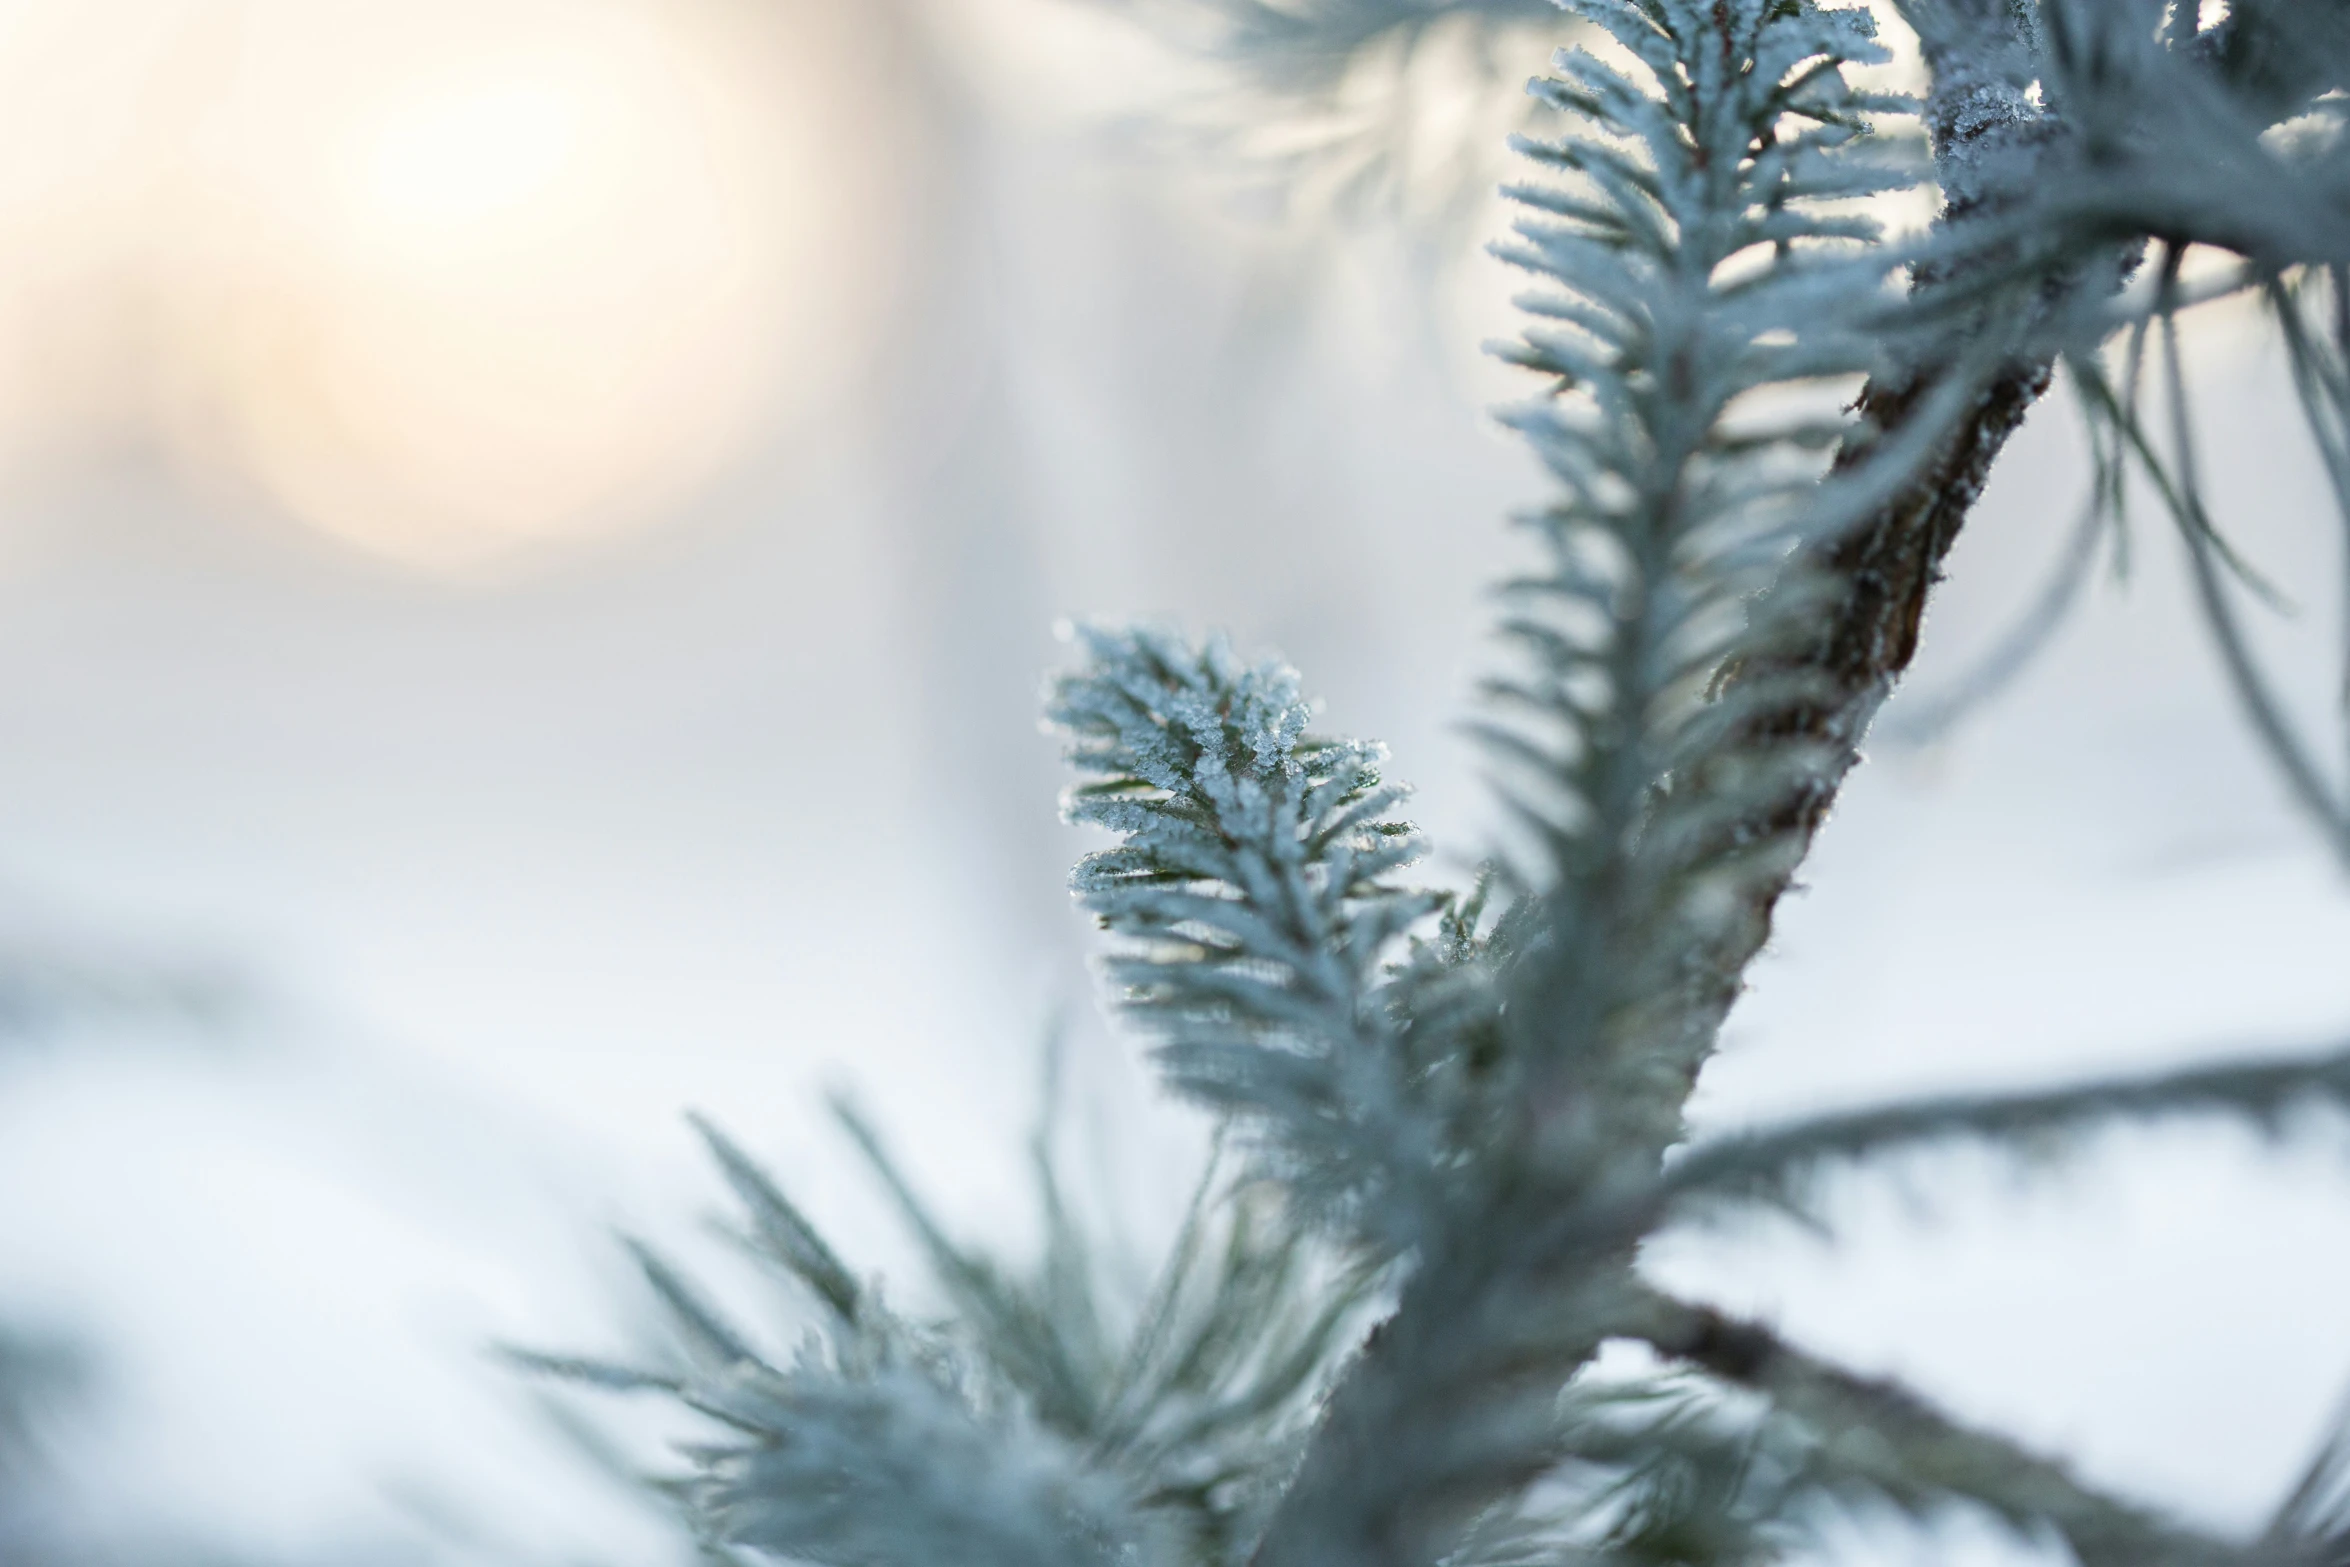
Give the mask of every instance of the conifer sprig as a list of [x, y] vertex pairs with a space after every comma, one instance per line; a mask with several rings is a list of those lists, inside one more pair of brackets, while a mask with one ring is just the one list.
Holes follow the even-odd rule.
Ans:
[[1982, 1508], [2028, 1538], [2044, 1530], [2056, 1534], [2084, 1567], [2248, 1567], [2246, 1549], [2142, 1503], [2105, 1495], [2059, 1460], [2034, 1452], [2006, 1436], [1957, 1420], [1897, 1381], [1863, 1375], [1808, 1353], [1765, 1326], [1652, 1292], [1627, 1322], [1627, 1335], [1676, 1363], [1701, 1369], [1723, 1384], [1761, 1394], [1780, 1441], [1796, 1443], [1806, 1454], [1807, 1485], [1791, 1501], [1882, 1502], [1924, 1520], [1956, 1501]]
[[949, 1312], [934, 1324], [895, 1312], [855, 1276], [761, 1167], [713, 1125], [696, 1120], [748, 1220], [738, 1237], [817, 1309], [794, 1356], [774, 1358], [659, 1254], [631, 1246], [677, 1351], [650, 1364], [509, 1349], [504, 1356], [522, 1369], [609, 1392], [666, 1395], [711, 1420], [718, 1436], [683, 1449], [685, 1472], [640, 1477], [671, 1503], [710, 1559], [738, 1562], [774, 1557], [848, 1567], [949, 1560], [1005, 1567], [1230, 1567], [1244, 1557], [1310, 1429], [1316, 1403], [1378, 1302], [1379, 1272], [1304, 1235], [1270, 1186], [1211, 1171], [1147, 1298], [1127, 1301], [1111, 1283], [1099, 1248], [1058, 1203], [1060, 1176], [1041, 1137], [1037, 1172], [1049, 1232], [1045, 1258], [1033, 1270], [1007, 1267], [954, 1241], [896, 1164], [875, 1129], [844, 1104], [842, 1122], [896, 1198]]
[[[1911, 113], [1909, 100], [1853, 89], [1845, 70], [1884, 59], [1864, 11], [1761, 4], [1605, 3], [1582, 7], [1638, 65], [1628, 68], [1578, 49], [1534, 89], [1565, 114], [1564, 134], [1521, 147], [1566, 183], [1512, 187], [1526, 214], [1502, 254], [1541, 285], [1520, 301], [1535, 321], [1504, 356], [1553, 378], [1554, 393], [1509, 415], [1562, 486], [1560, 500], [1529, 520], [1546, 558], [1542, 569], [1512, 582], [1503, 634], [1521, 650], [1526, 674], [1494, 683], [1511, 716], [1486, 729], [1506, 763], [1505, 788], [1542, 848], [1544, 891], [1511, 967], [1512, 1041], [1525, 1066], [1528, 1133], [1570, 1160], [1627, 1137], [1650, 1158], [1678, 1134], [1679, 1103], [1710, 1038], [1659, 1039], [1693, 980], [1688, 958], [1724, 945], [1713, 925], [1741, 916], [1750, 884], [1785, 872], [1790, 839], [1745, 829], [1757, 807], [1823, 762], [1805, 736], [1778, 736], [1751, 716], [1806, 697], [1807, 670], [1774, 654], [1795, 642], [1829, 586], [1799, 567], [1844, 515], [1822, 486], [1825, 453], [1853, 429], [1814, 388], [1881, 364], [1890, 254], [1855, 201], [1913, 183], [1921, 171], [1868, 135], [1871, 119]], [[1771, 675], [1721, 683], [1733, 661]]]
[[[1371, 50], [1409, 46], [1419, 35], [1448, 22], [1521, 23], [1554, 20], [1548, 0], [1200, 0], [1179, 8], [1189, 32], [1207, 24], [1203, 44], [1262, 89], [1285, 94], [1327, 93]], [[1124, 9], [1150, 12], [1149, 0], [1108, 0]]]
[[1220, 642], [1196, 648], [1159, 630], [1082, 630], [1088, 663], [1053, 686], [1047, 716], [1070, 736], [1069, 761], [1086, 779], [1065, 796], [1067, 819], [1119, 833], [1122, 843], [1081, 860], [1070, 883], [1082, 904], [1125, 944], [1104, 965], [1124, 1010], [1153, 1039], [1170, 1082], [1181, 1092], [1243, 1123], [1303, 1203], [1381, 1251], [1415, 1246], [1438, 1214], [1445, 1153], [1434, 1118], [1414, 1093], [1382, 973], [1395, 940], [1442, 905], [1440, 897], [1393, 880], [1422, 853], [1417, 835], [1391, 815], [1406, 791], [1382, 778], [1380, 747], [1308, 734], [1311, 712], [1292, 671], [1275, 664], [1244, 665]]

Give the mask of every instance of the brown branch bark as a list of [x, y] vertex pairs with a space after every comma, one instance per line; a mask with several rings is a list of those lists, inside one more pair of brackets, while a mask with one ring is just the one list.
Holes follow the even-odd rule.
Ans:
[[[1694, 1033], [1710, 1043], [1741, 989], [1745, 970], [1769, 940], [1776, 910], [1855, 764], [1868, 726], [1915, 656], [1931, 592], [1997, 457], [2051, 381], [2052, 365], [2044, 360], [2011, 365], [1992, 377], [1941, 449], [1908, 486], [1861, 525], [1836, 537], [1813, 565], [1842, 589], [1809, 645], [1754, 674], [1771, 677], [1798, 668], [1818, 695], [1770, 710], [1744, 732], [1748, 742], [1808, 744], [1829, 760], [1737, 830], [1742, 838], [1789, 840], [1788, 871], [1761, 883], [1751, 894], [1746, 919], [1732, 923], [1722, 949], [1710, 955], [1703, 971], [1721, 977], [1720, 988], [1702, 998]], [[1896, 432], [1915, 414], [1936, 385], [1932, 372], [1889, 383], [1874, 379], [1864, 387], [1855, 409], [1879, 431]], [[1837, 459], [1840, 471], [1864, 459], [1865, 451], [1850, 448]]]

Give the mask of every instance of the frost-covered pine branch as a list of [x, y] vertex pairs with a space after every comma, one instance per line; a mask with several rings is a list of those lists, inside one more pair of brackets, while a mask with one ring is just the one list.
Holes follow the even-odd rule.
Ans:
[[1560, 11], [1550, 0], [1092, 0], [1168, 46], [1190, 88], [1148, 117], [1183, 148], [1188, 162], [1235, 176], [1298, 215], [1325, 220], [1334, 213], [1403, 220], [1416, 235], [1460, 236], [1481, 219], [1505, 155], [1504, 137], [1526, 117], [1514, 89], [1525, 65], [1559, 33]]
[[1375, 1304], [1376, 1275], [1315, 1243], [1265, 1183], [1211, 1171], [1150, 1292], [1124, 1298], [1096, 1246], [1063, 1209], [1049, 1139], [1039, 1137], [1037, 1165], [1047, 1233], [1046, 1256], [1034, 1270], [1006, 1268], [953, 1242], [898, 1168], [872, 1126], [843, 1104], [842, 1123], [899, 1203], [953, 1317], [926, 1325], [891, 1309], [845, 1265], [757, 1163], [711, 1124], [700, 1128], [745, 1215], [740, 1239], [798, 1295], [802, 1336], [795, 1354], [771, 1355], [656, 1254], [637, 1246], [637, 1264], [670, 1326], [675, 1352], [649, 1365], [524, 1349], [505, 1352], [520, 1367], [608, 1391], [666, 1396], [710, 1418], [721, 1436], [687, 1451], [687, 1471], [642, 1477], [673, 1501], [705, 1553], [749, 1550], [842, 1567], [897, 1562], [1170, 1564], [1238, 1561], [1255, 1538], [1310, 1425], [1316, 1399]]
[[[1127, 1299], [1072, 1216], [1042, 1137], [1043, 1257], [1008, 1266], [952, 1239], [855, 1111], [842, 1119], [914, 1234], [946, 1313], [935, 1323], [889, 1311], [738, 1147], [705, 1127], [756, 1251], [797, 1284], [810, 1333], [790, 1356], [730, 1323], [660, 1258], [639, 1256], [681, 1348], [669, 1364], [524, 1356], [543, 1371], [683, 1400], [719, 1432], [663, 1481], [708, 1550], [857, 1566], [942, 1561], [1282, 1567], [1710, 1567], [1797, 1555], [1842, 1511], [1978, 1509], [2095, 1567], [2343, 1562], [2347, 1438], [2326, 1445], [2261, 1537], [2225, 1540], [1753, 1324], [1660, 1292], [1640, 1271], [1642, 1245], [1684, 1222], [1803, 1202], [1821, 1175], [1960, 1140], [2042, 1154], [2114, 1123], [2222, 1116], [2271, 1132], [2342, 1124], [2350, 1059], [2337, 1052], [1866, 1109], [1686, 1146], [1685, 1106], [1783, 893], [1917, 641], [1928, 592], [1998, 453], [2064, 363], [2096, 420], [2102, 506], [2131, 464], [2176, 516], [2224, 652], [2256, 718], [2266, 690], [2232, 618], [2235, 558], [2199, 488], [2175, 320], [2199, 301], [2258, 290], [2278, 323], [2314, 437], [2350, 512], [2350, 170], [2341, 123], [2350, 7], [2251, 0], [2212, 20], [2145, 0], [1894, 0], [1923, 47], [1918, 96], [1863, 85], [1889, 65], [1868, 8], [1788, 0], [1574, 0], [1572, 47], [1533, 88], [1552, 129], [1516, 145], [1532, 166], [1503, 257], [1531, 277], [1523, 338], [1501, 350], [1545, 387], [1505, 416], [1549, 470], [1553, 497], [1525, 521], [1534, 563], [1501, 587], [1507, 667], [1488, 681], [1480, 724], [1516, 834], [1466, 894], [1406, 882], [1421, 849], [1377, 746], [1319, 735], [1294, 672], [1162, 629], [1088, 628], [1047, 702], [1079, 775], [1066, 814], [1119, 840], [1079, 863], [1072, 889], [1108, 934], [1106, 987], [1178, 1093], [1206, 1109], [1240, 1163], [1213, 1171], [1155, 1284]], [[1449, 6], [1209, 4], [1268, 73], [1299, 40], [1418, 25]], [[2350, 795], [2277, 714], [2262, 727], [2316, 817], [2350, 823]], [[1874, 219], [1882, 198], [1930, 179], [1944, 200], [1927, 233], [1887, 234]], [[2167, 431], [2140, 414], [2149, 359], [2167, 375]], [[1609, 1343], [1645, 1346], [1650, 1371], [1602, 1370]], [[2186, 276], [2187, 245], [2230, 251], [2233, 267]]]
[[1210, 51], [1263, 90], [1283, 94], [1326, 93], [1371, 50], [1399, 46], [1407, 50], [1419, 36], [1451, 23], [1496, 24], [1556, 21], [1557, 9], [1546, 0], [1158, 0], [1101, 0], [1183, 33], [1194, 47]]
[[2233, 1563], [2244, 1559], [2244, 1548], [2162, 1514], [2155, 1508], [2102, 1495], [2057, 1460], [2031, 1452], [2010, 1438], [1963, 1424], [1896, 1382], [1857, 1374], [1800, 1350], [1766, 1327], [1656, 1294], [1631, 1335], [1666, 1357], [1759, 1393], [1823, 1452], [1814, 1463], [1836, 1489], [1926, 1516], [1955, 1497], [1981, 1507], [2027, 1535], [2044, 1528], [2058, 1536], [2085, 1567], [2117, 1567], [2155, 1563]]
[[1080, 901], [1128, 945], [1105, 965], [1127, 1012], [1158, 1040], [1160, 1061], [1177, 1089], [1244, 1123], [1270, 1146], [1274, 1166], [1306, 1204], [1391, 1252], [1415, 1247], [1441, 1219], [1445, 1153], [1381, 970], [1396, 938], [1438, 908], [1439, 900], [1393, 879], [1421, 853], [1417, 837], [1391, 817], [1404, 792], [1382, 780], [1379, 748], [1309, 735], [1310, 710], [1289, 669], [1241, 663], [1219, 642], [1196, 649], [1161, 631], [1082, 631], [1087, 666], [1055, 684], [1047, 716], [1071, 735], [1070, 762], [1088, 778], [1067, 796], [1069, 819], [1121, 834], [1121, 846], [1086, 857], [1071, 880]]

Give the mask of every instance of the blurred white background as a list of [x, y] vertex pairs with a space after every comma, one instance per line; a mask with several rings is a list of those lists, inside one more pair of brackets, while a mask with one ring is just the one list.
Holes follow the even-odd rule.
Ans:
[[[1282, 211], [1207, 151], [1126, 133], [1188, 81], [1113, 17], [1057, 0], [12, 0], [0, 21], [0, 914], [24, 964], [207, 964], [239, 986], [224, 1019], [79, 1025], [0, 1055], [0, 1320], [68, 1330], [97, 1361], [96, 1396], [59, 1428], [41, 1507], [104, 1542], [183, 1540], [276, 1560], [658, 1561], [667, 1539], [561, 1449], [484, 1344], [616, 1345], [631, 1319], [609, 1225], [695, 1245], [716, 1191], [679, 1116], [699, 1106], [765, 1156], [862, 1262], [901, 1271], [908, 1255], [817, 1108], [826, 1084], [853, 1084], [966, 1232], [1019, 1245], [1039, 1033], [1069, 1009], [1115, 1205], [1160, 1219], [1197, 1150], [1182, 1117], [1137, 1109], [1136, 1076], [1095, 1018], [1035, 697], [1058, 615], [1166, 615], [1284, 651], [1328, 697], [1333, 726], [1386, 737], [1456, 867], [1487, 842], [1474, 755], [1451, 726], [1482, 655], [1479, 586], [1510, 555], [1502, 518], [1540, 483], [1481, 410], [1515, 388], [1474, 347], [1503, 326], [1508, 279], [1476, 253], [1502, 213]], [[1925, 1087], [1981, 1086], [2341, 1039], [2350, 1029], [2350, 891], [2292, 815], [2222, 689], [2151, 509], [2122, 587], [2107, 579], [2011, 692], [1932, 745], [1880, 745], [1839, 809], [1698, 1102], [1708, 1128]], [[2003, 1168], [1946, 1159], [1852, 1187], [1839, 1245], [1773, 1232], [1659, 1256], [1669, 1274], [2080, 1458], [2090, 1474], [2214, 1521], [2247, 1525], [2273, 1501], [2350, 1375], [2350, 1170], [2336, 1145], [2171, 1131], [2116, 1139], [2028, 1190]], [[2339, 533], [2277, 362], [2247, 318], [2215, 318], [2195, 338], [2227, 524], [2301, 606], [2268, 648], [2313, 716], [2336, 697]], [[2054, 398], [2011, 451], [1956, 553], [1905, 708], [1953, 685], [2024, 607], [2060, 551], [2087, 476], [2068, 408]], [[1482, 125], [1482, 100], [1434, 96], [1440, 135]], [[1546, 57], [1538, 28], [1508, 38], [1510, 79]]]

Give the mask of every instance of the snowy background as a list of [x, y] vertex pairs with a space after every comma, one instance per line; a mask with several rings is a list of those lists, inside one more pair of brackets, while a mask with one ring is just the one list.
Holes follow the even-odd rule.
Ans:
[[[0, 33], [0, 977], [35, 999], [80, 975], [204, 975], [201, 1016], [104, 1009], [0, 1042], [0, 1322], [77, 1340], [92, 1384], [55, 1419], [33, 1509], [46, 1529], [146, 1556], [165, 1541], [262, 1561], [662, 1561], [671, 1541], [556, 1439], [488, 1342], [612, 1347], [640, 1320], [611, 1230], [652, 1234], [707, 1262], [716, 1189], [680, 1115], [705, 1110], [769, 1161], [862, 1264], [901, 1274], [909, 1255], [819, 1108], [827, 1086], [853, 1087], [966, 1233], [1020, 1246], [1040, 1035], [1067, 1013], [1095, 1207], [1159, 1225], [1193, 1173], [1195, 1129], [1155, 1109], [1093, 1008], [1035, 695], [1060, 615], [1166, 615], [1283, 651], [1328, 698], [1332, 726], [1385, 738], [1454, 865], [1487, 841], [1474, 755], [1452, 724], [1481, 657], [1479, 584], [1510, 556], [1501, 518], [1540, 483], [1481, 411], [1513, 388], [1474, 348], [1505, 325], [1506, 277], [1476, 253], [1499, 211], [1284, 211], [1203, 149], [1136, 131], [1157, 90], [1151, 51], [1101, 16], [1035, 3], [254, 0], [11, 0]], [[2350, 1035], [2350, 889], [2295, 818], [2222, 689], [2160, 519], [2148, 508], [2129, 555], [2009, 693], [1931, 744], [1880, 743], [1838, 810], [1697, 1103], [1709, 1128], [1921, 1088], [2037, 1081]], [[2259, 1518], [2350, 1381], [2350, 1164], [2334, 1143], [2175, 1132], [2116, 1137], [2029, 1188], [2004, 1167], [1947, 1159], [1851, 1186], [1837, 1243], [1772, 1231], [1660, 1253], [1668, 1274], [2081, 1459], [2089, 1474], [2219, 1524]], [[2314, 722], [2335, 695], [2340, 537], [2275, 354], [2244, 316], [2199, 327], [2213, 484], [2245, 550], [2299, 605], [2265, 643]], [[2061, 552], [2087, 476], [2070, 409], [2053, 398], [2009, 452], [1955, 555], [1904, 710], [1953, 687], [2030, 601]]]

